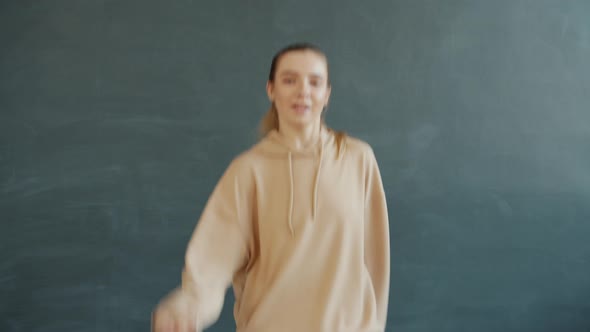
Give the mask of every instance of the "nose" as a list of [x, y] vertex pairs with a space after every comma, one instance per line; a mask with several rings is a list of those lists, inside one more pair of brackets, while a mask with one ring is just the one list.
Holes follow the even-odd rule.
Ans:
[[309, 95], [310, 91], [310, 85], [308, 81], [306, 80], [301, 80], [301, 83], [299, 87], [299, 94], [303, 96], [305, 96]]

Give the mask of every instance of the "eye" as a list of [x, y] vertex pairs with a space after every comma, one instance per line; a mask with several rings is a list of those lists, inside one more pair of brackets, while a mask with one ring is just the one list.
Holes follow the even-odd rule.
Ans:
[[316, 87], [320, 85], [320, 80], [314, 79], [310, 81], [310, 84], [315, 87]]
[[292, 78], [284, 78], [283, 81], [285, 84], [291, 84], [295, 82], [296, 81]]

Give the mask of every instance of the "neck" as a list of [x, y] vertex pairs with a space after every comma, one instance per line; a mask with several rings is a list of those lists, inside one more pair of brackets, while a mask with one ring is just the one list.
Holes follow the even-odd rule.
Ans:
[[296, 127], [281, 124], [279, 127], [279, 133], [297, 149], [301, 149], [306, 148], [311, 145], [315, 143], [319, 139], [321, 127], [321, 123], [317, 122], [319, 123], [307, 126], [303, 126], [299, 128], [294, 128]]

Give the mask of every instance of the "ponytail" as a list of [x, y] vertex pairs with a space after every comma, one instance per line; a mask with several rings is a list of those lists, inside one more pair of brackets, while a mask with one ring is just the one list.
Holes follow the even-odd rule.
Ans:
[[261, 120], [259, 127], [259, 133], [261, 138], [265, 136], [273, 130], [278, 130], [279, 126], [278, 114], [274, 103], [272, 103], [271, 107]]

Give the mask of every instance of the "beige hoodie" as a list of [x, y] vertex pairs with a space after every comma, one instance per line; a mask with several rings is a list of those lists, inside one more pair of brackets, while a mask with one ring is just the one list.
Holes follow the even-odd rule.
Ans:
[[385, 330], [388, 304], [390, 263], [389, 228], [386, 200], [379, 169], [371, 146], [357, 138], [346, 137], [344, 148], [339, 155], [333, 132], [324, 128], [317, 145], [304, 150], [295, 150], [275, 131], [233, 160], [216, 186], [205, 207], [186, 251], [186, 263], [182, 276], [182, 285], [161, 302], [178, 315], [193, 322], [199, 331], [213, 324], [219, 317], [227, 288], [232, 284], [235, 296], [234, 315], [238, 332], [376, 332]]

